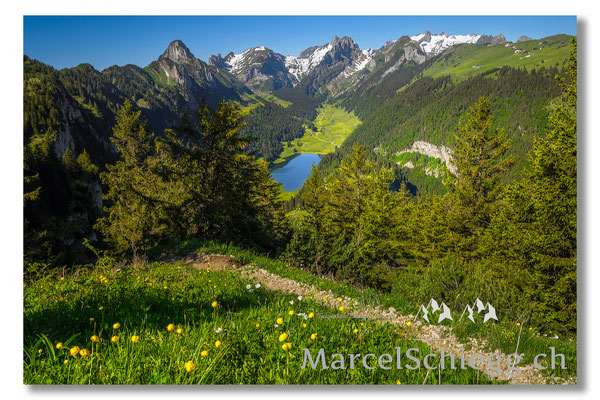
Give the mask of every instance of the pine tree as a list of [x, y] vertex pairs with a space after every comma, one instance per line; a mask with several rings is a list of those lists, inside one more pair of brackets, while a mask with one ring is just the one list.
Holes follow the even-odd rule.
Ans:
[[476, 257], [478, 238], [489, 224], [492, 216], [503, 193], [503, 186], [501, 182], [501, 173], [507, 170], [513, 161], [511, 157], [505, 157], [511, 142], [505, 138], [504, 129], [494, 128], [489, 101], [482, 97], [468, 112], [466, 124], [459, 125], [459, 134], [455, 136], [456, 144], [452, 158], [452, 162], [457, 170], [456, 175], [449, 170], [452, 207], [449, 222], [452, 230], [458, 234], [459, 239], [456, 245], [457, 254], [466, 259]]
[[120, 158], [114, 165], [107, 165], [107, 171], [101, 174], [101, 181], [108, 186], [108, 191], [102, 198], [109, 204], [104, 209], [106, 216], [99, 220], [96, 226], [104, 235], [115, 251], [120, 253], [129, 251], [136, 257], [138, 250], [143, 250], [158, 242], [162, 230], [161, 221], [161, 208], [154, 198], [154, 194], [160, 191], [149, 171], [147, 161], [152, 154], [153, 135], [147, 132], [146, 120], [141, 119], [141, 111], [135, 111], [127, 100], [119, 111], [111, 139], [120, 153]]

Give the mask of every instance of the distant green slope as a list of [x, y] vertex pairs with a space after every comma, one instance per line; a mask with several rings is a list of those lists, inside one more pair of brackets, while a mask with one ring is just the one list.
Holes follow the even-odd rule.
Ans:
[[440, 55], [430, 68], [424, 71], [423, 76], [435, 77], [449, 76], [456, 82], [462, 81], [479, 74], [504, 66], [509, 66], [515, 68], [523, 68], [530, 70], [553, 66], [558, 67], [562, 66], [570, 51], [569, 42], [573, 36], [565, 35], [555, 35], [547, 38], [522, 42], [513, 44], [507, 43], [508, 47], [501, 45], [488, 47], [474, 44], [463, 44], [449, 49]]

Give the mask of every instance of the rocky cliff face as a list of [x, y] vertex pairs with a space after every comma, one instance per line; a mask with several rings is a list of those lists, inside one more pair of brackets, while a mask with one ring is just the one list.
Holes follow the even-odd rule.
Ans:
[[398, 152], [395, 154], [400, 154], [409, 152], [414, 153], [414, 152], [422, 154], [431, 157], [437, 158], [441, 160], [445, 163], [448, 170], [455, 174], [457, 171], [456, 167], [452, 163], [452, 150], [449, 148], [442, 145], [438, 146], [424, 141], [415, 141], [411, 147]]
[[226, 70], [208, 64], [201, 60], [197, 59], [182, 41], [176, 40], [171, 42], [165, 51], [158, 59], [147, 66], [146, 70], [150, 71], [159, 83], [169, 86], [174, 86], [185, 100], [190, 109], [195, 109], [202, 99], [206, 99], [207, 103], [214, 106], [222, 99], [240, 100], [240, 94], [246, 92], [247, 88]]
[[481, 35], [481, 37], [477, 40], [476, 44], [483, 45], [487, 45], [492, 46], [500, 44], [506, 43], [506, 39], [502, 33], [494, 37], [489, 35]]

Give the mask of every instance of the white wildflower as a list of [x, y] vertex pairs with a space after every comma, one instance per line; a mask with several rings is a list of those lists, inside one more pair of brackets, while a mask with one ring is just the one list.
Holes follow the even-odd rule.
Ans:
[[215, 330], [215, 331], [217, 334], [222, 332], [222, 328], [220, 327], [216, 329]]
[[291, 299], [289, 302], [290, 305], [293, 305], [294, 303], [293, 299], [292, 301]]
[[261, 287], [261, 285], [257, 283], [255, 286], [256, 290], [257, 289]]

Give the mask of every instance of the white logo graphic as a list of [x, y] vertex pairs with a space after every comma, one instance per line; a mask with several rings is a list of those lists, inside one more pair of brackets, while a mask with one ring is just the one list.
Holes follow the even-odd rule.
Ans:
[[[433, 319], [435, 312], [441, 311], [438, 315], [438, 324], [447, 319], [453, 321], [451, 311], [447, 305], [442, 302], [440, 306], [437, 301], [432, 298], [426, 307], [421, 303], [418, 313], [415, 317], [415, 321], [421, 313], [422, 314], [422, 318], [430, 324], [430, 315]], [[478, 316], [482, 311], [487, 311], [483, 317], [483, 323], [485, 323], [491, 319], [498, 321], [495, 308], [488, 302], [485, 305], [478, 297], [472, 305], [466, 305], [458, 321], [461, 321], [466, 312], [466, 317], [474, 323], [475, 323], [475, 309]]]

